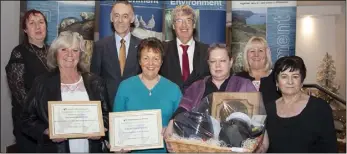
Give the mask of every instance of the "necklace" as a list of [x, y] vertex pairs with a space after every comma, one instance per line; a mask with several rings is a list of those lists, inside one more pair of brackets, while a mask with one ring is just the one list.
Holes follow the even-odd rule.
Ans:
[[148, 88], [146, 85], [144, 80], [142, 74], [140, 75], [139, 76], [141, 80], [148, 90], [149, 92], [149, 96], [153, 95], [152, 94], [152, 91], [155, 85], [159, 82], [160, 78], [160, 76], [158, 76], [158, 77], [152, 88]]
[[[46, 69], [49, 70], [49, 69], [46, 65], [42, 60], [38, 54], [38, 51], [35, 50], [31, 43], [29, 43], [32, 49], [33, 51], [34, 49], [35, 54], [41, 62]], [[47, 49], [45, 45], [44, 46], [46, 53], [47, 55]]]
[[61, 83], [62, 86], [67, 88], [69, 93], [70, 91], [71, 93], [75, 91], [75, 90], [79, 88], [80, 82], [82, 77], [80, 77], [80, 79], [75, 83], [71, 84], [67, 84]]
[[287, 103], [285, 102], [283, 96], [282, 98], [283, 104], [292, 104], [294, 102], [299, 100], [301, 96], [301, 93], [300, 93], [295, 96], [294, 97], [290, 102], [291, 103]]
[[297, 115], [296, 111], [294, 107], [294, 104], [292, 103], [299, 101], [301, 97], [301, 93], [295, 96], [294, 97], [290, 102], [286, 103], [285, 102], [283, 97], [282, 96], [281, 104], [282, 104], [280, 108], [277, 108], [278, 112], [277, 114], [282, 115], [284, 117], [288, 117], [290, 114], [290, 116], [295, 115]]

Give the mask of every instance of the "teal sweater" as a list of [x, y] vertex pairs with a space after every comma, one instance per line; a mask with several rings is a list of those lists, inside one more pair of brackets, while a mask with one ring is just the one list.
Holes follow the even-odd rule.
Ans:
[[[172, 115], [177, 108], [180, 102], [182, 95], [180, 90], [178, 86], [164, 77], [160, 76], [159, 82], [154, 86], [152, 90], [147, 89], [141, 80], [138, 75], [129, 78], [121, 82], [115, 98], [113, 110], [114, 112], [131, 111], [142, 110], [157, 109], [161, 109], [162, 119], [162, 124], [163, 128], [167, 126]], [[148, 152], [152, 153], [157, 152], [163, 153], [167, 152], [165, 147], [160, 149], [155, 149], [132, 151], [133, 152], [139, 152], [143, 153]]]

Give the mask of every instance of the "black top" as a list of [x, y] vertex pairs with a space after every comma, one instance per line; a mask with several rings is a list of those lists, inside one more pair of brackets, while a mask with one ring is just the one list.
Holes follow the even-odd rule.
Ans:
[[45, 45], [41, 48], [38, 47], [32, 44], [27, 43], [23, 43], [15, 47], [11, 53], [11, 56], [9, 61], [5, 68], [7, 77], [8, 84], [11, 91], [12, 99], [12, 104], [13, 108], [12, 111], [12, 115], [14, 124], [18, 118], [23, 106], [24, 100], [26, 98], [27, 94], [31, 88], [35, 78], [40, 75], [44, 73], [48, 72], [48, 68], [46, 64], [46, 57], [49, 47]]
[[218, 87], [212, 82], [212, 78], [208, 78], [206, 83], [205, 84], [205, 89], [202, 99], [204, 98], [208, 95], [214, 92], [223, 92], [225, 91], [229, 81], [230, 77], [230, 75], [221, 85], [219, 90]]
[[321, 152], [328, 153], [337, 153], [337, 140], [335, 132], [333, 120], [332, 111], [328, 103], [321, 99], [311, 96], [306, 106], [301, 113], [296, 116], [291, 117], [287, 118], [282, 118], [277, 115], [276, 102], [266, 104], [267, 118], [266, 127], [269, 137], [269, 143], [270, 141], [268, 152], [283, 153], [306, 153], [313, 152], [317, 153]]
[[[272, 71], [269, 76], [261, 78], [260, 83], [259, 93], [260, 91], [262, 94], [264, 104], [266, 104], [270, 102], [272, 102], [276, 100], [281, 97], [281, 94], [277, 91], [275, 79], [274, 74], [274, 72]], [[246, 78], [252, 81], [256, 79], [248, 74], [250, 73], [242, 71], [236, 74], [238, 76]]]
[[36, 149], [36, 142], [29, 137], [23, 135], [20, 129], [20, 120], [19, 120], [22, 109], [24, 105], [24, 101], [27, 95], [31, 88], [35, 78], [40, 75], [44, 73], [48, 72], [48, 68], [46, 64], [46, 57], [49, 46], [45, 45], [41, 48], [29, 43], [22, 43], [14, 48], [11, 53], [11, 55], [7, 65], [5, 67], [8, 85], [11, 92], [12, 100], [11, 102], [12, 106], [13, 132], [16, 138], [17, 149], [19, 153], [34, 153]]
[[[220, 89], [218, 89], [218, 87], [212, 82], [212, 78], [209, 78], [205, 84], [205, 89], [202, 99], [203, 99], [208, 95], [214, 92], [224, 92], [226, 90], [230, 77], [230, 75], [222, 84], [220, 87]], [[187, 111], [185, 108], [181, 107], [179, 107], [175, 112], [171, 118], [172, 120], [177, 114]]]
[[[61, 90], [61, 82], [60, 73], [58, 69], [49, 73], [46, 73], [36, 78], [30, 91], [27, 96], [21, 117], [21, 128], [23, 133], [36, 141], [38, 145], [35, 152], [42, 153], [69, 153], [69, 142], [68, 140], [58, 143], [54, 142], [50, 139], [48, 135], [44, 135], [43, 133], [45, 129], [49, 128], [48, 107], [48, 101], [62, 101]], [[90, 101], [100, 101], [101, 113], [104, 128], [108, 128], [109, 124], [108, 114], [110, 108], [107, 103], [108, 99], [105, 83], [100, 77], [91, 73], [81, 73], [83, 80], [84, 85]], [[99, 153], [108, 151], [105, 144], [104, 139], [108, 137], [108, 135], [106, 132], [106, 136], [99, 139], [95, 140], [88, 139], [89, 145], [89, 152], [94, 153]]]

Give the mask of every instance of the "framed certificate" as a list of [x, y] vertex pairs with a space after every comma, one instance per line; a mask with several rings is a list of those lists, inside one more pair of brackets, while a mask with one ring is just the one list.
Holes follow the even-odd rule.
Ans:
[[105, 136], [103, 120], [102, 116], [101, 103], [100, 101], [48, 101], [48, 106], [49, 128], [49, 135], [50, 139], [61, 138], [79, 138], [95, 136]]
[[110, 130], [109, 132], [110, 144], [111, 146], [110, 151], [120, 151], [121, 149], [126, 150], [138, 150], [149, 149], [164, 148], [163, 140], [163, 136], [161, 134], [162, 129], [161, 110], [157, 109], [155, 110], [128, 111], [126, 112], [115, 112], [109, 113], [109, 126]]

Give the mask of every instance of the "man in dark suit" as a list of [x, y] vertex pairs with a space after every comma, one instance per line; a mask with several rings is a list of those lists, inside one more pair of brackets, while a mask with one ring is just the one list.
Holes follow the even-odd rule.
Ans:
[[208, 45], [198, 41], [194, 40], [193, 36], [193, 32], [195, 28], [196, 16], [195, 12], [190, 6], [186, 5], [181, 5], [173, 9], [171, 14], [173, 22], [173, 28], [176, 34], [176, 38], [166, 43], [164, 43], [164, 47], [166, 54], [164, 58], [162, 67], [161, 68], [161, 75], [167, 78], [178, 85], [182, 91], [195, 81], [209, 74], [209, 70], [207, 62], [207, 53]]
[[116, 1], [113, 5], [110, 15], [110, 19], [113, 24], [113, 27], [115, 31], [114, 35], [106, 37], [101, 40], [97, 41], [94, 46], [93, 54], [91, 60], [91, 64], [90, 68], [92, 72], [100, 76], [105, 80], [109, 97], [110, 106], [112, 109], [114, 102], [114, 98], [117, 92], [118, 87], [121, 81], [138, 74], [140, 68], [138, 63], [137, 56], [137, 46], [140, 42], [140, 39], [133, 36], [130, 32], [130, 25], [135, 21], [134, 14], [134, 10], [132, 4], [127, 1]]

